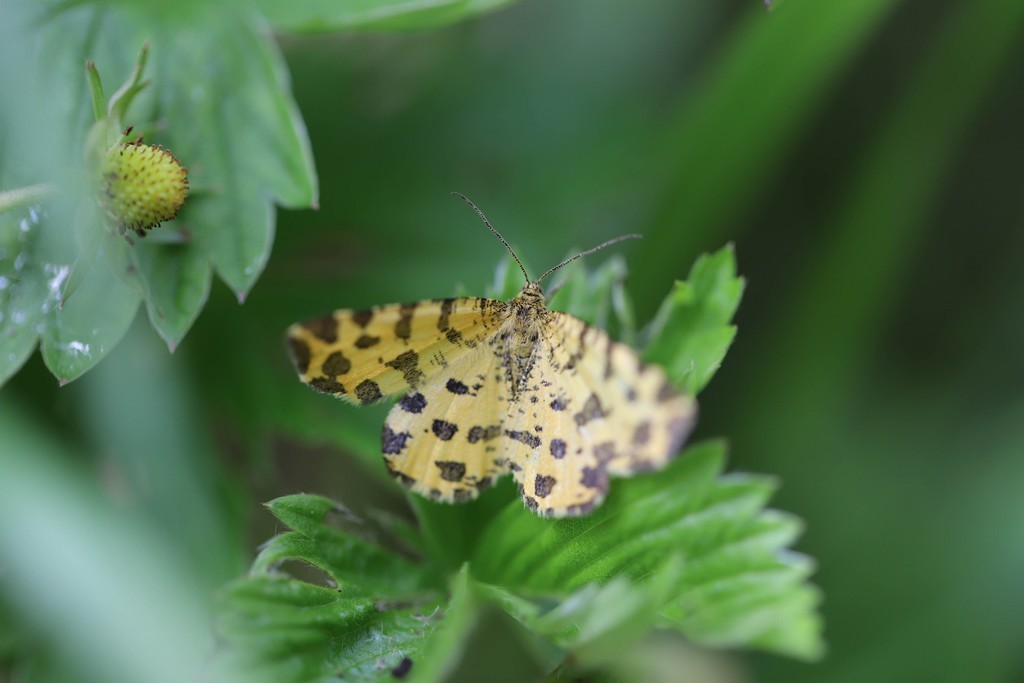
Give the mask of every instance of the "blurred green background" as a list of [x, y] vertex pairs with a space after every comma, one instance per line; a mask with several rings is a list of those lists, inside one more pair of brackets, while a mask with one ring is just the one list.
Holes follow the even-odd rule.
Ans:
[[[289, 323], [336, 308], [450, 295], [458, 284], [481, 294], [503, 250], [450, 190], [473, 197], [537, 273], [569, 252], [625, 232], [642, 232], [645, 240], [624, 245], [638, 317], [643, 322], [700, 253], [732, 241], [748, 284], [732, 352], [704, 395], [698, 437], [725, 436], [732, 444], [731, 469], [772, 473], [784, 483], [773, 505], [804, 517], [809, 528], [797, 548], [818, 559], [829, 653], [821, 663], [805, 664], [767, 655], [735, 654], [742, 677], [762, 681], [1018, 681], [1024, 679], [1024, 278], [1020, 278], [1024, 244], [1024, 4], [1016, 0], [935, 1], [911, 0], [789, 0], [767, 14], [758, 1], [608, 3], [526, 0], [486, 16], [431, 32], [279, 36], [320, 175], [320, 211], [281, 212], [270, 264], [243, 306], [218, 282], [193, 330], [173, 356], [141, 317], [111, 356], [82, 378], [61, 389], [36, 356], [0, 393], [0, 448], [12, 454], [0, 478], [0, 579], [20, 587], [0, 602], [0, 680], [100, 680], [112, 671], [139, 671], [142, 680], [186, 680], [152, 633], [117, 631], [118, 609], [146, 609], [170, 632], [201, 621], [216, 587], [244, 572], [258, 544], [276, 531], [259, 502], [300, 490], [321, 493], [362, 508], [404, 509], [401, 494], [374, 469], [378, 418], [315, 395], [295, 380], [283, 352], [282, 332]], [[95, 574], [91, 596], [53, 588]], [[127, 585], [140, 592], [134, 602], [116, 591]]]

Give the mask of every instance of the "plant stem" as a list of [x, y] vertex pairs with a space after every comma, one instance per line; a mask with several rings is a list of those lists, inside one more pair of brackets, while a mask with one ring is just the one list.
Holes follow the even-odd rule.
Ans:
[[43, 183], [5, 191], [0, 191], [0, 213], [38, 202], [49, 198], [55, 194], [56, 190], [55, 184], [51, 183]]

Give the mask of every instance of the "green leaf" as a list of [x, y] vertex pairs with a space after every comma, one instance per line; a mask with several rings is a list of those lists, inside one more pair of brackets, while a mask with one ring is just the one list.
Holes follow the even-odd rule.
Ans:
[[823, 646], [820, 640], [821, 620], [815, 609], [821, 598], [818, 589], [804, 582], [814, 568], [810, 558], [794, 553], [769, 553], [769, 547], [754, 555], [746, 549], [734, 551], [704, 563], [688, 575], [683, 592], [663, 610], [664, 625], [677, 629], [695, 642], [717, 646], [752, 646], [804, 659], [815, 659], [823, 653]]
[[0, 386], [19, 369], [36, 347], [39, 335], [38, 327], [42, 321], [47, 294], [45, 281], [35, 264], [29, 257], [37, 235], [38, 207], [34, 209], [10, 211], [0, 214]]
[[737, 277], [734, 253], [731, 245], [709, 255], [702, 255], [694, 265], [687, 281], [678, 282], [646, 332], [648, 341], [644, 355], [645, 359], [663, 365], [675, 383], [691, 394], [697, 394], [705, 387], [719, 367], [736, 333], [736, 327], [729, 324], [739, 304], [744, 288], [744, 280]]
[[[441, 597], [442, 579], [425, 568], [380, 546], [327, 524], [328, 518], [367, 535], [367, 525], [334, 502], [320, 496], [296, 495], [273, 500], [268, 506], [277, 518], [294, 530], [271, 539], [258, 556], [250, 577], [230, 584], [223, 598], [219, 631], [230, 643], [220, 666], [270, 674], [272, 680], [286, 682], [319, 681], [337, 674], [347, 680], [388, 680], [394, 671], [402, 671], [404, 659], [418, 660], [445, 607]], [[320, 586], [277, 574], [275, 568], [287, 560], [298, 560], [326, 572], [338, 588]]]
[[357, 0], [342, 2], [330, 0], [306, 0], [296, 3], [283, 3], [272, 0], [261, 0], [257, 5], [276, 29], [303, 32], [321, 32], [351, 29], [406, 30], [432, 28], [451, 23], [510, 4], [513, 0]]
[[218, 630], [231, 646], [223, 651], [217, 665], [225, 670], [250, 671], [262, 679], [285, 683], [309, 683], [341, 676], [343, 680], [364, 681], [388, 680], [406, 657], [418, 658], [425, 639], [437, 627], [439, 602], [427, 602], [411, 607], [391, 609], [365, 594], [351, 595], [284, 577], [264, 576], [236, 581], [227, 588], [222, 599]]
[[425, 568], [376, 544], [330, 525], [327, 520], [345, 523], [349, 530], [373, 533], [369, 525], [329, 499], [319, 496], [299, 494], [276, 499], [267, 505], [272, 513], [294, 531], [273, 537], [264, 547], [253, 564], [253, 575], [270, 573], [279, 564], [288, 560], [300, 560], [324, 571], [341, 587], [355, 586], [381, 596], [407, 595], [441, 587], [442, 582]]
[[132, 28], [139, 40], [151, 34], [157, 110], [168, 122], [166, 144], [189, 169], [192, 194], [179, 220], [209, 253], [217, 274], [243, 299], [261, 273], [269, 257], [275, 226], [274, 201], [286, 207], [308, 207], [317, 205], [317, 181], [305, 128], [291, 94], [286, 69], [279, 51], [260, 22], [244, 13], [224, 13], [215, 6], [203, 5], [188, 15], [155, 26], [149, 17]]
[[[57, 305], [61, 283], [71, 274], [71, 267], [55, 260], [42, 260], [40, 266], [44, 274], [49, 274], [48, 289], [51, 302], [44, 319], [45, 326], [41, 338], [41, 349], [45, 364], [62, 385], [77, 378], [105, 357], [124, 336], [136, 314], [141, 297], [138, 291], [111, 270], [124, 260], [126, 245], [116, 240], [108, 240], [101, 248], [101, 257], [97, 257], [74, 293], [65, 299], [62, 306]], [[50, 233], [49, 237], [59, 237]]]
[[[6, 54], [40, 55], [9, 81], [0, 116], [5, 131], [0, 166], [0, 186], [56, 187], [58, 196], [37, 221], [38, 238], [15, 243], [0, 256], [0, 272], [11, 287], [0, 302], [5, 315], [0, 343], [0, 379], [7, 378], [22, 364], [42, 332], [44, 360], [62, 382], [73, 379], [97, 363], [119, 340], [143, 295], [153, 326], [173, 350], [181, 341], [206, 302], [212, 267], [243, 299], [265, 267], [273, 241], [276, 204], [293, 207], [317, 205], [317, 182], [305, 129], [292, 98], [283, 61], [261, 20], [243, 9], [229, 13], [206, 3], [182, 3], [178, 5], [42, 3], [16, 11], [3, 33]], [[106, 149], [110, 135], [119, 136], [125, 124], [152, 136], [191, 168], [192, 196], [177, 219], [159, 228], [130, 255], [119, 238], [107, 235], [87, 181], [97, 148]], [[54, 284], [66, 287], [67, 307], [60, 312], [43, 300]], [[124, 83], [104, 106], [99, 82], [101, 72], [107, 82]], [[109, 113], [90, 136], [95, 110]], [[15, 262], [22, 270], [15, 284], [11, 271]], [[151, 80], [142, 80], [148, 63]]]
[[683, 565], [679, 557], [671, 557], [655, 575], [655, 579], [647, 584], [633, 583], [624, 577], [618, 577], [605, 584], [587, 584], [559, 602], [548, 598], [528, 598], [494, 585], [481, 584], [477, 589], [534, 632], [572, 653], [574, 661], [594, 665], [607, 661], [610, 654], [629, 646], [647, 633], [658, 618], [658, 610], [670, 599], [670, 592], [680, 579]]
[[[801, 583], [809, 569], [807, 561], [784, 547], [794, 539], [798, 526], [792, 518], [762, 509], [775, 486], [769, 479], [747, 475], [720, 476], [725, 453], [721, 443], [711, 442], [692, 447], [662, 473], [614, 482], [608, 500], [589, 517], [551, 521], [539, 519], [514, 503], [497, 518], [478, 547], [471, 566], [476, 578], [526, 596], [564, 596], [594, 583], [605, 585], [619, 578], [646, 585], [662, 579], [665, 565], [674, 557], [682, 558], [682, 567], [663, 604], [667, 622], [696, 641], [762, 647], [813, 658], [820, 652], [820, 624], [814, 612], [818, 593]], [[738, 603], [734, 588], [744, 587], [752, 603]], [[764, 620], [764, 612], [785, 619]]]
[[181, 244], [160, 244], [150, 240], [137, 241], [133, 253], [138, 271], [149, 286], [145, 293], [145, 301], [150, 322], [167, 344], [170, 350], [174, 351], [196, 319], [208, 297], [212, 276], [212, 269], [206, 253], [193, 242]]

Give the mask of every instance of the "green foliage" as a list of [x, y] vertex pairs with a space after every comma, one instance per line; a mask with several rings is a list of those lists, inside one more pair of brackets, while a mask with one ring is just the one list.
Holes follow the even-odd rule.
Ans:
[[730, 324], [742, 296], [744, 281], [736, 276], [733, 251], [731, 245], [714, 254], [701, 256], [693, 266], [688, 281], [676, 283], [674, 290], [662, 305], [646, 333], [651, 340], [645, 351], [645, 358], [665, 366], [674, 381], [692, 394], [699, 393], [710, 380], [722, 361], [736, 333], [736, 328]]
[[[317, 681], [334, 672], [348, 680], [382, 680], [407, 657], [415, 680], [440, 680], [463, 667], [467, 644], [486, 611], [501, 608], [534, 641], [535, 665], [549, 669], [563, 659], [588, 667], [628, 668], [623, 655], [656, 630], [675, 630], [693, 642], [709, 645], [757, 647], [811, 660], [822, 652], [817, 590], [805, 582], [813, 567], [808, 558], [787, 550], [801, 529], [794, 516], [763, 509], [775, 486], [769, 478], [723, 473], [725, 445], [712, 441], [690, 447], [662, 473], [614, 482], [609, 498], [589, 517], [550, 521], [534, 516], [507, 489], [471, 505], [450, 507], [415, 499], [418, 529], [392, 521], [373, 525], [325, 497], [302, 494], [278, 498], [267, 507], [290, 530], [269, 540], [254, 563], [251, 576], [232, 585], [225, 596], [223, 629], [237, 658], [257, 670], [271, 670], [280, 681]], [[650, 333], [651, 345], [673, 368], [698, 366], [701, 387], [710, 379], [733, 338], [729, 322], [743, 292], [730, 247], [698, 260], [687, 282], [678, 282]], [[580, 267], [570, 268], [554, 301], [594, 319], [608, 313], [613, 290], [625, 277], [622, 259], [612, 259], [590, 276]], [[327, 587], [286, 575], [281, 569], [297, 562], [316, 569], [328, 578]], [[507, 258], [497, 272], [498, 288], [512, 288], [522, 277]], [[691, 372], [675, 373], [683, 386], [696, 386]]]
[[[40, 4], [33, 13], [17, 7], [14, 17], [24, 23], [11, 30], [12, 48], [42, 54], [25, 78], [24, 97], [11, 99], [6, 117], [31, 129], [46, 126], [62, 131], [41, 168], [14, 166], [25, 155], [11, 154], [0, 158], [0, 182], [56, 182], [57, 207], [32, 207], [21, 231], [6, 231], [0, 273], [10, 282], [0, 306], [4, 314], [2, 335], [16, 352], [0, 356], [0, 379], [12, 375], [39, 339], [47, 365], [63, 384], [76, 378], [100, 361], [120, 341], [140, 302], [144, 302], [154, 327], [172, 350], [182, 341], [206, 301], [214, 271], [243, 299], [268, 260], [274, 231], [274, 203], [295, 208], [317, 204], [317, 183], [304, 127], [291, 97], [281, 57], [256, 16], [198, 3], [185, 4], [173, 13], [158, 5]], [[130, 125], [150, 142], [161, 142], [190, 168], [192, 195], [177, 220], [162, 227], [135, 250], [103, 226], [88, 180], [98, 157]], [[152, 56], [146, 64], [146, 50], [123, 86], [104, 103], [100, 73], [115, 74], [130, 64], [133, 53], [147, 43]], [[29, 117], [46, 100], [49, 114], [34, 124]], [[52, 90], [81, 96], [51, 105]], [[100, 118], [88, 134], [85, 123], [89, 106]], [[87, 74], [73, 67], [88, 62], [88, 92], [79, 86]], [[141, 81], [145, 66], [154, 80]]]

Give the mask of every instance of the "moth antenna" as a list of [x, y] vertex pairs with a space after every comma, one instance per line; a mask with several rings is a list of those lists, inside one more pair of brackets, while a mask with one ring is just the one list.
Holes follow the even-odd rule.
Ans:
[[524, 266], [510, 245], [503, 237], [490, 223], [482, 211], [466, 196], [458, 192], [451, 192], [452, 195], [461, 199], [469, 205], [479, 216], [492, 233], [498, 238], [507, 249], [520, 268], [527, 282], [531, 282], [529, 276]]
[[565, 265], [582, 257], [593, 253], [613, 244], [629, 239], [638, 239], [643, 236], [639, 234], [627, 234], [612, 239], [569, 258], [555, 266], [551, 268], [539, 277], [536, 281], [538, 283], [557, 270]]

